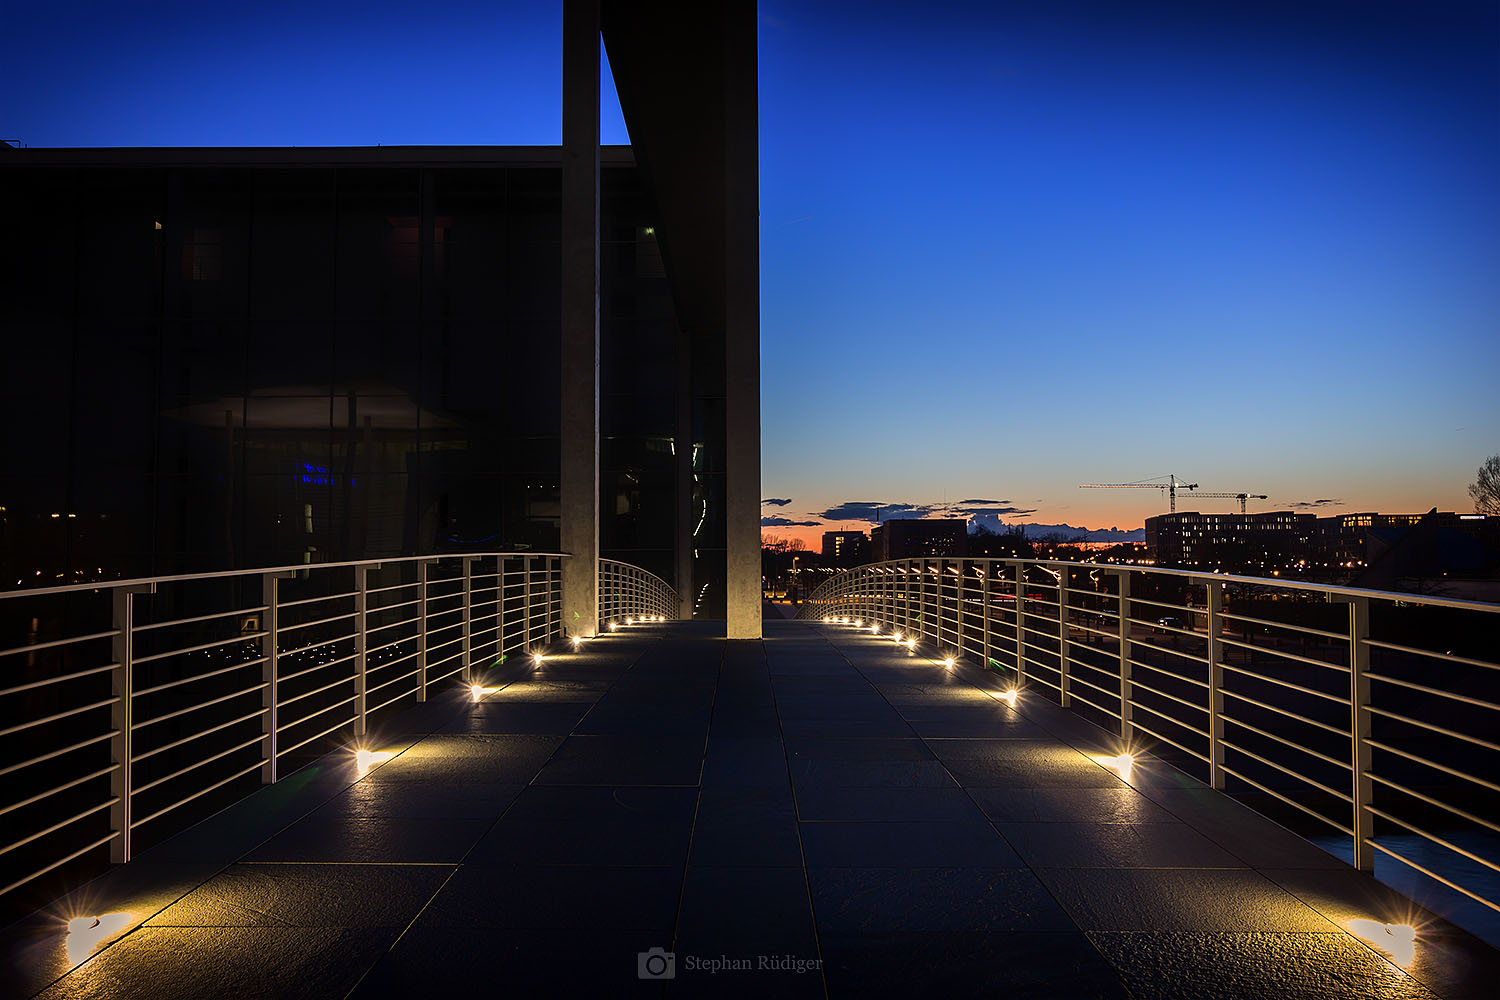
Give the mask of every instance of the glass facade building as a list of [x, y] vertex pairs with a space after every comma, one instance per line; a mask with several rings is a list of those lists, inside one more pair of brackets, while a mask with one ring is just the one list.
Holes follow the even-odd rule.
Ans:
[[[295, 150], [25, 150], [0, 157], [6, 217], [0, 320], [5, 334], [6, 459], [0, 471], [0, 579], [7, 589], [176, 573], [446, 552], [559, 549], [560, 165], [558, 148], [462, 147]], [[680, 326], [655, 233], [657, 209], [627, 147], [600, 151], [600, 552], [653, 571], [690, 597], [698, 617], [724, 616], [724, 348], [720, 337], [695, 337]]]

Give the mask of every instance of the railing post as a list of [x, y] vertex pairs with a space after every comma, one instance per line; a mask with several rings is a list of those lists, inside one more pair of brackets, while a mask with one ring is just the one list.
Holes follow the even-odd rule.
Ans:
[[424, 559], [417, 563], [418, 580], [417, 617], [418, 621], [417, 682], [417, 702], [421, 703], [427, 700], [428, 608], [428, 585], [430, 560]]
[[261, 747], [262, 761], [261, 778], [263, 785], [278, 781], [279, 733], [279, 695], [278, 686], [279, 664], [279, 581], [291, 577], [292, 573], [267, 573], [262, 575], [262, 603], [266, 608], [262, 622], [260, 643], [262, 660], [262, 729], [263, 737]]
[[368, 730], [367, 709], [367, 572], [369, 567], [362, 564], [355, 567], [355, 679], [357, 716], [355, 736], [364, 736]]
[[463, 682], [466, 686], [474, 683], [471, 658], [472, 616], [472, 585], [471, 556], [461, 556], [462, 576], [461, 647], [461, 658]]
[[1067, 610], [1068, 606], [1068, 575], [1065, 566], [1057, 576], [1058, 594], [1058, 619], [1060, 687], [1060, 706], [1066, 708], [1070, 706], [1071, 698], [1070, 672]]
[[990, 669], [991, 655], [991, 638], [990, 615], [991, 608], [990, 593], [991, 564], [987, 561], [983, 561], [980, 565], [982, 575], [981, 594], [982, 664], [985, 670]]
[[1133, 698], [1130, 632], [1130, 607], [1131, 573], [1127, 569], [1118, 573], [1118, 638], [1121, 714], [1121, 738], [1128, 744], [1133, 737]]
[[110, 776], [111, 788], [110, 825], [117, 835], [110, 842], [110, 862], [126, 863], [132, 858], [133, 792], [132, 768], [133, 746], [133, 710], [134, 598], [137, 593], [154, 593], [157, 586], [153, 583], [138, 587], [117, 587], [112, 592], [113, 627], [116, 631], [112, 641], [111, 695], [115, 700], [111, 706], [112, 754], [116, 765]]
[[1015, 593], [1014, 615], [1015, 619], [1015, 653], [1018, 689], [1026, 673], [1024, 632], [1023, 627], [1023, 609], [1025, 597], [1025, 564], [1021, 560], [1013, 564], [1015, 579], [1014, 583]]
[[1375, 848], [1371, 842], [1374, 835], [1374, 817], [1371, 809], [1373, 792], [1370, 774], [1372, 768], [1371, 727], [1369, 665], [1370, 608], [1368, 598], [1358, 597], [1349, 600], [1349, 659], [1351, 670], [1351, 722], [1353, 817], [1355, 867], [1365, 871], [1373, 871]]
[[1223, 601], [1223, 583], [1211, 580], [1205, 582], [1207, 615], [1206, 613], [1208, 668], [1210, 786], [1222, 790], [1225, 786], [1224, 762], [1225, 756], [1223, 743], [1224, 731], [1223, 710], [1224, 704], [1223, 693], [1224, 673], [1222, 664], [1223, 650], [1221, 636]]
[[530, 556], [522, 555], [521, 559], [523, 580], [523, 603], [522, 607], [523, 623], [523, 650], [529, 651], [531, 647], [531, 628], [532, 612], [530, 579], [531, 575]]

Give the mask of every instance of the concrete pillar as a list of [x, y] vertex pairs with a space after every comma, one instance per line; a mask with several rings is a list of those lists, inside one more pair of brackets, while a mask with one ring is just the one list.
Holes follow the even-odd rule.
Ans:
[[693, 529], [695, 525], [693, 498], [694, 474], [693, 459], [691, 337], [680, 325], [676, 336], [677, 368], [675, 431], [676, 522], [675, 537], [676, 554], [675, 571], [675, 586], [680, 602], [678, 617], [682, 620], [692, 620], [694, 608], [693, 558]]
[[759, 335], [757, 29], [755, 4], [729, 4], [724, 12], [725, 138], [725, 262], [726, 461], [727, 633], [728, 639], [757, 639], [761, 637], [760, 477], [760, 340]]
[[590, 637], [598, 632], [599, 486], [599, 153], [600, 23], [599, 0], [563, 0], [563, 109], [561, 266], [561, 422], [560, 517], [561, 549], [572, 556], [563, 563], [563, 625], [569, 634]]

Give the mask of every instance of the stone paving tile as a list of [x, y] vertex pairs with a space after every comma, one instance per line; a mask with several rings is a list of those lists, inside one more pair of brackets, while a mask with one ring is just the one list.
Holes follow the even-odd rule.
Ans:
[[312, 816], [343, 816], [364, 818], [463, 819], [498, 819], [525, 786], [519, 784], [473, 783], [416, 784], [400, 782], [383, 783], [359, 781], [315, 811]]
[[[169, 892], [86, 896], [133, 912], [121, 934], [52, 986], [45, 996], [334, 996], [559, 995], [624, 996], [889, 996], [1125, 997], [1312, 996], [1483, 997], [1500, 977], [1498, 953], [1256, 814], [1149, 758], [1126, 781], [1090, 758], [1114, 746], [1108, 735], [1033, 694], [1013, 710], [989, 697], [1008, 682], [994, 671], [944, 667], [869, 636], [789, 622], [770, 624], [764, 644], [714, 641], [711, 622], [628, 630], [540, 664], [502, 665], [485, 676], [503, 687], [478, 704], [448, 692], [383, 726], [374, 738], [399, 754], [358, 781], [348, 754], [333, 755], [152, 851]], [[1391, 922], [1404, 915], [1421, 928], [1409, 976], [1342, 928], [1361, 914]], [[68, 970], [53, 929], [12, 931], [32, 970], [12, 994], [25, 997]], [[654, 946], [678, 952], [675, 980], [639, 979], [639, 955]], [[795, 958], [796, 969], [708, 969], [708, 959]]]
[[667, 947], [671, 934], [670, 927], [648, 930], [588, 928], [497, 932], [493, 927], [411, 927], [352, 992], [352, 1000], [409, 1000], [420, 997], [628, 997], [661, 998], [665, 982], [638, 978], [638, 956], [652, 947]]
[[801, 831], [807, 867], [954, 867], [980, 865], [988, 867], [1023, 867], [1022, 861], [990, 825], [984, 823], [914, 821], [910, 822], [802, 822]]
[[962, 932], [1075, 931], [1074, 924], [1033, 873], [1023, 869], [987, 868], [898, 868], [812, 867], [807, 874], [820, 932], [924, 932], [941, 933]]
[[492, 824], [490, 820], [474, 819], [364, 818], [333, 815], [318, 815], [302, 820], [246, 855], [246, 861], [273, 862], [451, 864], [459, 862]]
[[416, 921], [415, 927], [484, 927], [513, 930], [610, 929], [650, 930], [673, 926], [684, 874], [680, 867], [625, 867], [470, 864], [461, 865], [443, 885]]
[[1004, 997], [1031, 1000], [1128, 1000], [1129, 996], [1116, 973], [1078, 931], [1051, 932], [951, 933], [885, 933], [831, 932], [820, 935], [829, 1000], [900, 995], [958, 998]]
[[1093, 933], [1088, 937], [1121, 976], [1136, 1000], [1325, 1000], [1430, 1000], [1435, 994], [1345, 933]]
[[398, 933], [396, 928], [276, 927], [145, 927], [130, 934], [39, 995], [42, 1000], [113, 1000], [124, 997], [157, 1000], [240, 1000], [253, 997], [332, 997], [345, 995], [390, 946]]
[[805, 787], [797, 796], [798, 817], [805, 821], [956, 821], [984, 823], [985, 818], [966, 791], [957, 787], [817, 786], [810, 788]]
[[967, 791], [988, 817], [998, 823], [1036, 822], [1045, 823], [1145, 824], [1156, 823], [1181, 823], [1180, 819], [1132, 788], [1117, 787], [1113, 788], [971, 788]]
[[455, 871], [450, 865], [349, 864], [248, 864], [231, 865], [148, 921], [146, 926], [219, 927], [245, 926], [342, 927], [405, 927]]
[[698, 785], [706, 734], [701, 736], [657, 735], [646, 733], [631, 735], [580, 735], [570, 737], [540, 771], [535, 780], [541, 784], [593, 784]]
[[1206, 929], [1230, 932], [1272, 931], [1331, 932], [1340, 928], [1264, 876], [1249, 870], [1161, 869], [1146, 870], [1078, 869], [1036, 869], [1039, 877], [1081, 929], [1089, 931], [1202, 931]]
[[1014, 824], [998, 824], [998, 829], [1027, 863], [1035, 867], [1064, 868], [1162, 868], [1167, 867], [1244, 868], [1243, 862], [1185, 824], [1163, 824], [1028, 823]]

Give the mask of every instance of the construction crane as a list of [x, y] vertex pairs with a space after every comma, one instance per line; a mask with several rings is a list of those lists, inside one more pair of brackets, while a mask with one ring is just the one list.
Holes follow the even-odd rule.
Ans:
[[1247, 513], [1247, 499], [1268, 499], [1267, 495], [1243, 493], [1203, 492], [1194, 494], [1195, 497], [1239, 499], [1242, 514]]
[[1162, 483], [1143, 481], [1121, 484], [1080, 484], [1080, 488], [1146, 488], [1163, 489], [1168, 491], [1170, 504], [1170, 511], [1176, 513], [1176, 492], [1179, 487], [1189, 491], [1197, 489], [1198, 484], [1193, 484], [1180, 481], [1173, 475], [1167, 475], [1168, 483]]
[[[1182, 482], [1173, 475], [1169, 475], [1167, 483], [1144, 481], [1122, 484], [1080, 484], [1080, 488], [1147, 488], [1164, 489], [1168, 491], [1170, 512], [1176, 513], [1176, 491], [1180, 488], [1190, 491], [1197, 490], [1198, 484]], [[1268, 499], [1268, 495], [1254, 494], [1246, 492], [1199, 492], [1192, 494], [1196, 497], [1235, 499], [1239, 500], [1242, 514], [1247, 513], [1248, 499]]]

